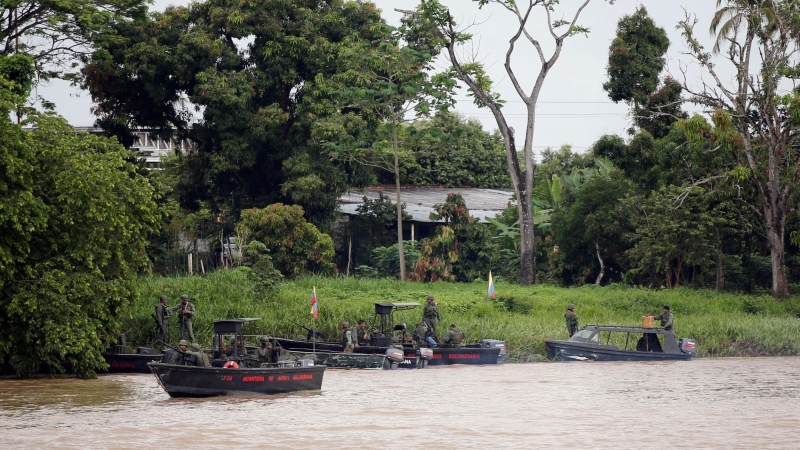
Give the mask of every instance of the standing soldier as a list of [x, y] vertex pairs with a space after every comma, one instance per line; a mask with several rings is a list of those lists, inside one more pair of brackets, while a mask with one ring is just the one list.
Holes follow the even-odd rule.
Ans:
[[180, 336], [182, 340], [184, 337], [184, 333], [187, 332], [187, 335], [191, 341], [195, 341], [192, 329], [192, 318], [195, 313], [195, 307], [189, 300], [188, 295], [184, 294], [181, 297], [181, 304], [178, 305], [172, 308], [171, 311], [179, 311]]
[[439, 312], [438, 307], [434, 302], [434, 298], [432, 295], [428, 295], [427, 299], [427, 303], [423, 310], [423, 320], [427, 326], [434, 340], [438, 340], [436, 332], [436, 325], [441, 322], [441, 317]]
[[349, 323], [345, 321], [341, 323], [342, 335], [341, 341], [342, 343], [344, 353], [352, 353], [354, 348], [357, 346], [356, 339], [349, 327]]
[[160, 337], [160, 341], [164, 343], [169, 343], [169, 320], [171, 315], [171, 311], [167, 305], [168, 300], [167, 296], [161, 295], [159, 304], [155, 308], [155, 318], [159, 329]]
[[369, 344], [369, 336], [365, 327], [365, 320], [359, 320], [357, 328], [355, 329], [357, 341], [357, 345], [365, 345]]
[[577, 331], [578, 329], [578, 316], [574, 313], [575, 304], [569, 304], [567, 310], [564, 314], [566, 321], [566, 325], [570, 339]]
[[269, 340], [265, 335], [260, 338], [261, 347], [257, 350], [256, 355], [257, 359], [262, 363], [269, 363], [270, 361], [271, 349], [269, 344]]
[[661, 320], [661, 328], [665, 330], [672, 330], [673, 328], [674, 315], [671, 313], [669, 305], [663, 305], [663, 313], [653, 317], [656, 320]]

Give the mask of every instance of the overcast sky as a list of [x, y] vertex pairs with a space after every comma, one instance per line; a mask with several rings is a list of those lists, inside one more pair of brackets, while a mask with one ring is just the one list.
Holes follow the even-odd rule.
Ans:
[[[707, 30], [717, 2], [710, 0], [618, 0], [611, 6], [604, 0], [591, 0], [578, 23], [591, 29], [589, 37], [575, 36], [565, 42], [560, 58], [546, 79], [539, 101], [534, 145], [536, 150], [570, 144], [575, 150], [584, 151], [603, 134], [623, 134], [630, 126], [627, 105], [611, 103], [602, 87], [606, 74], [608, 48], [615, 34], [617, 22], [622, 16], [633, 13], [639, 4], [644, 5], [653, 19], [668, 32], [671, 44], [668, 54], [668, 72], [681, 80], [680, 64], [689, 62], [681, 36], [675, 27], [687, 12], [698, 16], [697, 35], [708, 49], [712, 41]], [[485, 65], [501, 96], [507, 103], [503, 109], [509, 122], [520, 134], [525, 128], [525, 109], [506, 74], [503, 65], [509, 39], [516, 30], [516, 19], [507, 11], [495, 4], [479, 9], [476, 2], [465, 0], [443, 0], [461, 24], [473, 23], [474, 44], [464, 55], [476, 53], [479, 60]], [[90, 112], [91, 100], [88, 94], [66, 84], [57, 82], [47, 86], [39, 86], [38, 93], [57, 105], [57, 111], [76, 126], [92, 125], [94, 119]], [[538, 58], [532, 46], [520, 45], [520, 39], [512, 59], [512, 64], [519, 80], [529, 92], [538, 72]], [[476, 108], [462, 91], [456, 109], [463, 114], [480, 120], [488, 131], [497, 129], [489, 110]], [[414, 9], [418, 0], [374, 0], [390, 23], [397, 24], [400, 16], [393, 8]], [[528, 30], [544, 43], [549, 42], [544, 14], [531, 18]], [[571, 19], [581, 0], [562, 0], [554, 16]], [[162, 10], [169, 5], [187, 5], [189, 0], [155, 0], [152, 9]], [[689, 65], [688, 75], [689, 83], [698, 83], [701, 74], [697, 67]], [[686, 105], [688, 111], [700, 111], [695, 105]]]

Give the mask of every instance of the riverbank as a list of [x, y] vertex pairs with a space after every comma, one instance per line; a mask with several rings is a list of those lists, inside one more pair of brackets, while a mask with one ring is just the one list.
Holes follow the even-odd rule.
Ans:
[[[767, 295], [755, 296], [693, 289], [651, 290], [620, 286], [565, 288], [541, 285], [526, 287], [502, 283], [496, 285], [496, 299], [487, 298], [487, 283], [401, 283], [392, 280], [346, 279], [310, 277], [281, 284], [269, 295], [256, 293], [243, 273], [235, 271], [218, 271], [204, 276], [140, 278], [140, 298], [132, 306], [129, 317], [124, 319], [123, 330], [131, 343], [154, 345], [155, 327], [152, 315], [159, 295], [168, 295], [173, 306], [181, 294], [188, 293], [197, 309], [194, 325], [195, 336], [203, 346], [211, 345], [212, 321], [232, 317], [258, 317], [262, 320], [253, 324], [246, 334], [266, 334], [293, 337], [303, 337], [305, 332], [288, 321], [293, 320], [307, 325], [311, 324], [310, 301], [312, 287], [316, 286], [320, 314], [314, 327], [335, 338], [342, 320], [353, 323], [362, 318], [371, 324], [374, 314], [374, 302], [424, 302], [426, 295], [434, 294], [443, 318], [442, 327], [454, 322], [466, 333], [468, 342], [484, 337], [505, 340], [509, 349], [509, 362], [542, 361], [545, 353], [543, 340], [547, 338], [566, 338], [563, 314], [567, 304], [574, 303], [581, 324], [637, 325], [641, 323], [641, 316], [649, 312], [660, 313], [663, 304], [669, 304], [676, 316], [675, 326], [677, 337], [690, 337], [698, 341], [698, 356], [774, 356], [800, 355], [800, 298], [795, 297], [779, 303]], [[420, 308], [405, 312], [405, 320], [411, 327], [421, 318]], [[177, 324], [173, 318], [171, 333], [173, 342], [177, 340]]]

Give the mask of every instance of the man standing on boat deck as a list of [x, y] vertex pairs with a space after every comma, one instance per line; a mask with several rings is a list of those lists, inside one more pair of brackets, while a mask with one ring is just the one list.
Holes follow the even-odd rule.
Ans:
[[257, 350], [256, 355], [257, 359], [262, 363], [266, 363], [270, 362], [271, 349], [269, 344], [269, 340], [265, 335], [260, 338], [261, 347]]
[[183, 340], [185, 331], [188, 337], [191, 341], [195, 341], [192, 328], [192, 318], [195, 313], [195, 306], [190, 302], [187, 294], [183, 294], [181, 297], [181, 303], [171, 309], [172, 312], [179, 311], [180, 336]]
[[574, 313], [575, 304], [569, 304], [567, 310], [564, 314], [566, 321], [566, 325], [570, 339], [577, 331], [578, 329], [578, 316]]
[[355, 330], [356, 334], [357, 342], [358, 345], [365, 345], [369, 344], [369, 336], [365, 327], [365, 320], [359, 320], [357, 326]]
[[441, 322], [441, 317], [439, 312], [438, 305], [434, 303], [434, 298], [432, 295], [428, 295], [427, 299], [427, 303], [423, 310], [423, 320], [427, 326], [432, 336], [436, 340], [438, 340], [438, 337], [436, 333], [436, 325]]
[[663, 309], [663, 313], [653, 317], [656, 320], [661, 320], [661, 328], [665, 330], [672, 330], [673, 328], [674, 315], [671, 313], [669, 305], [664, 305]]
[[163, 295], [160, 298], [159, 304], [155, 308], [155, 317], [160, 333], [160, 340], [165, 343], [169, 343], [169, 320], [171, 315], [171, 311], [167, 305], [168, 297]]
[[352, 353], [354, 348], [357, 346], [357, 342], [353, 332], [349, 327], [349, 323], [345, 321], [341, 323], [342, 335], [341, 341], [342, 343], [344, 353]]

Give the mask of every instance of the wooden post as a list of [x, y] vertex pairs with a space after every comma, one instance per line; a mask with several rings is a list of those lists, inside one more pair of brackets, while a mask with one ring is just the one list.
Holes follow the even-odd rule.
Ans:
[[352, 237], [351, 235], [349, 239], [348, 250], [348, 261], [346, 271], [346, 276], [349, 276], [349, 273], [351, 265], [352, 244]]
[[188, 271], [189, 275], [192, 275], [193, 273], [193, 266], [192, 253], [189, 253], [188, 256]]
[[414, 241], [415, 239], [415, 225], [412, 221], [411, 223], [411, 241]]
[[205, 275], [203, 260], [201, 260], [203, 259], [199, 260], [202, 274]]

